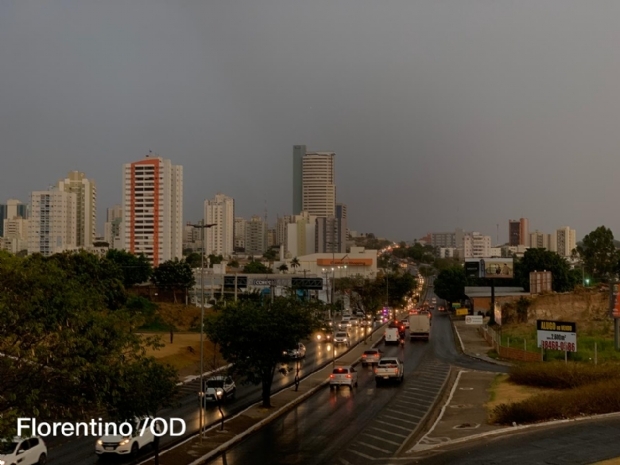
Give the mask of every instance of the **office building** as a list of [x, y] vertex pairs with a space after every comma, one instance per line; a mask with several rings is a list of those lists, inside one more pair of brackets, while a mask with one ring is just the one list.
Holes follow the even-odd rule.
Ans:
[[74, 193], [53, 189], [46, 191], [36, 191], [31, 193], [31, 214], [28, 224], [28, 254], [38, 253], [47, 256], [76, 248], [77, 219], [77, 197]]
[[245, 224], [245, 254], [253, 256], [260, 256], [267, 251], [268, 243], [267, 231], [268, 231], [267, 225], [261, 216], [255, 215]]
[[173, 165], [171, 161], [150, 153], [142, 160], [126, 164], [123, 169], [123, 199], [122, 240], [124, 249], [135, 254], [145, 254], [155, 267], [164, 262], [176, 258], [182, 258], [183, 229], [183, 166]]
[[215, 225], [205, 230], [205, 248], [206, 254], [222, 255], [224, 258], [228, 258], [234, 253], [235, 223], [235, 216], [234, 199], [218, 192], [214, 199], [206, 200], [204, 204], [204, 214], [205, 224], [210, 224]]
[[70, 171], [67, 178], [58, 182], [57, 186], [58, 190], [76, 194], [76, 247], [86, 248], [92, 246], [96, 235], [96, 185], [94, 181], [87, 179], [83, 172], [75, 171]]

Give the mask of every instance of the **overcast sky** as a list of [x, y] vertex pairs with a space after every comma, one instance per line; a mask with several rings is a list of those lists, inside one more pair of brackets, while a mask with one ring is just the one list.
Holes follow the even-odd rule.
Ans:
[[509, 218], [529, 217], [530, 228], [549, 232], [566, 225], [576, 228], [578, 238], [604, 223], [620, 236], [617, 192], [620, 143], [620, 1], [458, 0], [246, 0], [204, 1], [108, 0], [0, 1], [0, 203], [15, 197], [27, 202], [30, 191], [44, 189], [73, 170], [83, 171], [97, 182], [100, 227], [107, 207], [121, 201], [122, 164], [142, 158], [149, 150], [184, 166], [185, 219], [199, 220], [203, 201], [219, 192], [235, 197], [237, 216], [263, 215], [266, 203], [270, 222], [292, 210], [292, 146], [305, 143], [309, 150], [336, 151], [337, 198], [348, 205], [350, 229], [406, 240], [457, 227], [484, 232], [505, 242]]

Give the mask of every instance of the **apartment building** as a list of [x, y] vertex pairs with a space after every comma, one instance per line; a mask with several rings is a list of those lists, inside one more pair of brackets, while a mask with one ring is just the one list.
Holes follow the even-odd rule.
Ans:
[[259, 256], [266, 252], [268, 245], [268, 229], [266, 224], [262, 217], [255, 215], [245, 224], [245, 253], [248, 255]]
[[77, 197], [75, 193], [67, 192], [52, 188], [46, 191], [35, 191], [31, 193], [31, 214], [28, 224], [28, 254], [39, 253], [48, 256], [67, 250], [73, 250], [76, 246], [77, 220]]
[[92, 247], [96, 234], [96, 201], [97, 197], [96, 188], [96, 183], [92, 179], [87, 179], [85, 173], [77, 171], [70, 171], [66, 179], [58, 181], [57, 186], [58, 190], [76, 194], [76, 247], [83, 248]]
[[234, 253], [235, 225], [235, 212], [234, 199], [218, 192], [213, 199], [205, 200], [204, 207], [204, 214], [205, 224], [211, 224], [212, 226], [206, 230], [205, 237], [205, 249], [207, 254], [221, 255], [227, 259]]

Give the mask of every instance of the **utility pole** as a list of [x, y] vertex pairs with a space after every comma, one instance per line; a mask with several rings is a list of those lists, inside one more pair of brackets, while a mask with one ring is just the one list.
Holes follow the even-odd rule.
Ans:
[[236, 272], [235, 271], [234, 292], [234, 299], [236, 303], [238, 299], [237, 295], [238, 291], [238, 286], [237, 277], [238, 273]]
[[201, 278], [200, 282], [201, 286], [201, 314], [200, 347], [200, 390], [199, 401], [200, 407], [199, 411], [200, 423], [199, 431], [201, 440], [202, 440], [203, 428], [203, 415], [204, 393], [203, 379], [204, 367], [204, 265], [205, 247], [204, 232], [205, 228], [209, 228], [216, 225], [214, 224], [205, 224], [203, 218], [199, 225], [191, 224], [192, 227], [201, 229]]

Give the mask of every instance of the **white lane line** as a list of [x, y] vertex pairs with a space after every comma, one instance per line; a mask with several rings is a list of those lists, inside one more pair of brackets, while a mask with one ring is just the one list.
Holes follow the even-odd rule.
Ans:
[[405, 435], [393, 432], [386, 431], [384, 428], [378, 428], [370, 426], [366, 429], [371, 429], [376, 430], [381, 432], [386, 433], [392, 436], [400, 436], [398, 437], [406, 438], [407, 436]]
[[373, 460], [376, 458], [371, 456], [364, 454], [358, 451], [352, 449], [348, 449], [347, 451], [358, 455], [368, 459]]
[[367, 447], [384, 453], [389, 454], [391, 451], [386, 450], [369, 444], [358, 442], [357, 441], [356, 445], [361, 446]]
[[374, 439], [381, 440], [379, 441], [385, 442], [398, 446], [400, 446], [401, 443], [399, 443], [392, 441], [386, 439], [382, 437], [373, 435], [368, 433], [363, 433], [359, 434], [362, 435], [370, 437]]
[[382, 415], [382, 418], [388, 418], [396, 420], [400, 422], [403, 422], [412, 424], [416, 424], [419, 422], [415, 422], [410, 420], [401, 419], [403, 418], [383, 414], [385, 415]]
[[387, 422], [380, 420], [375, 420], [376, 422], [384, 424], [394, 428], [400, 429], [406, 431], [410, 433], [411, 432], [411, 428], [407, 428], [400, 426], [396, 425], [393, 423]]
[[422, 415], [414, 415], [402, 412], [398, 410], [394, 409], [389, 409], [388, 407], [387, 411], [393, 412], [399, 414], [397, 415], [402, 415], [418, 419], [418, 420], [422, 418]]

